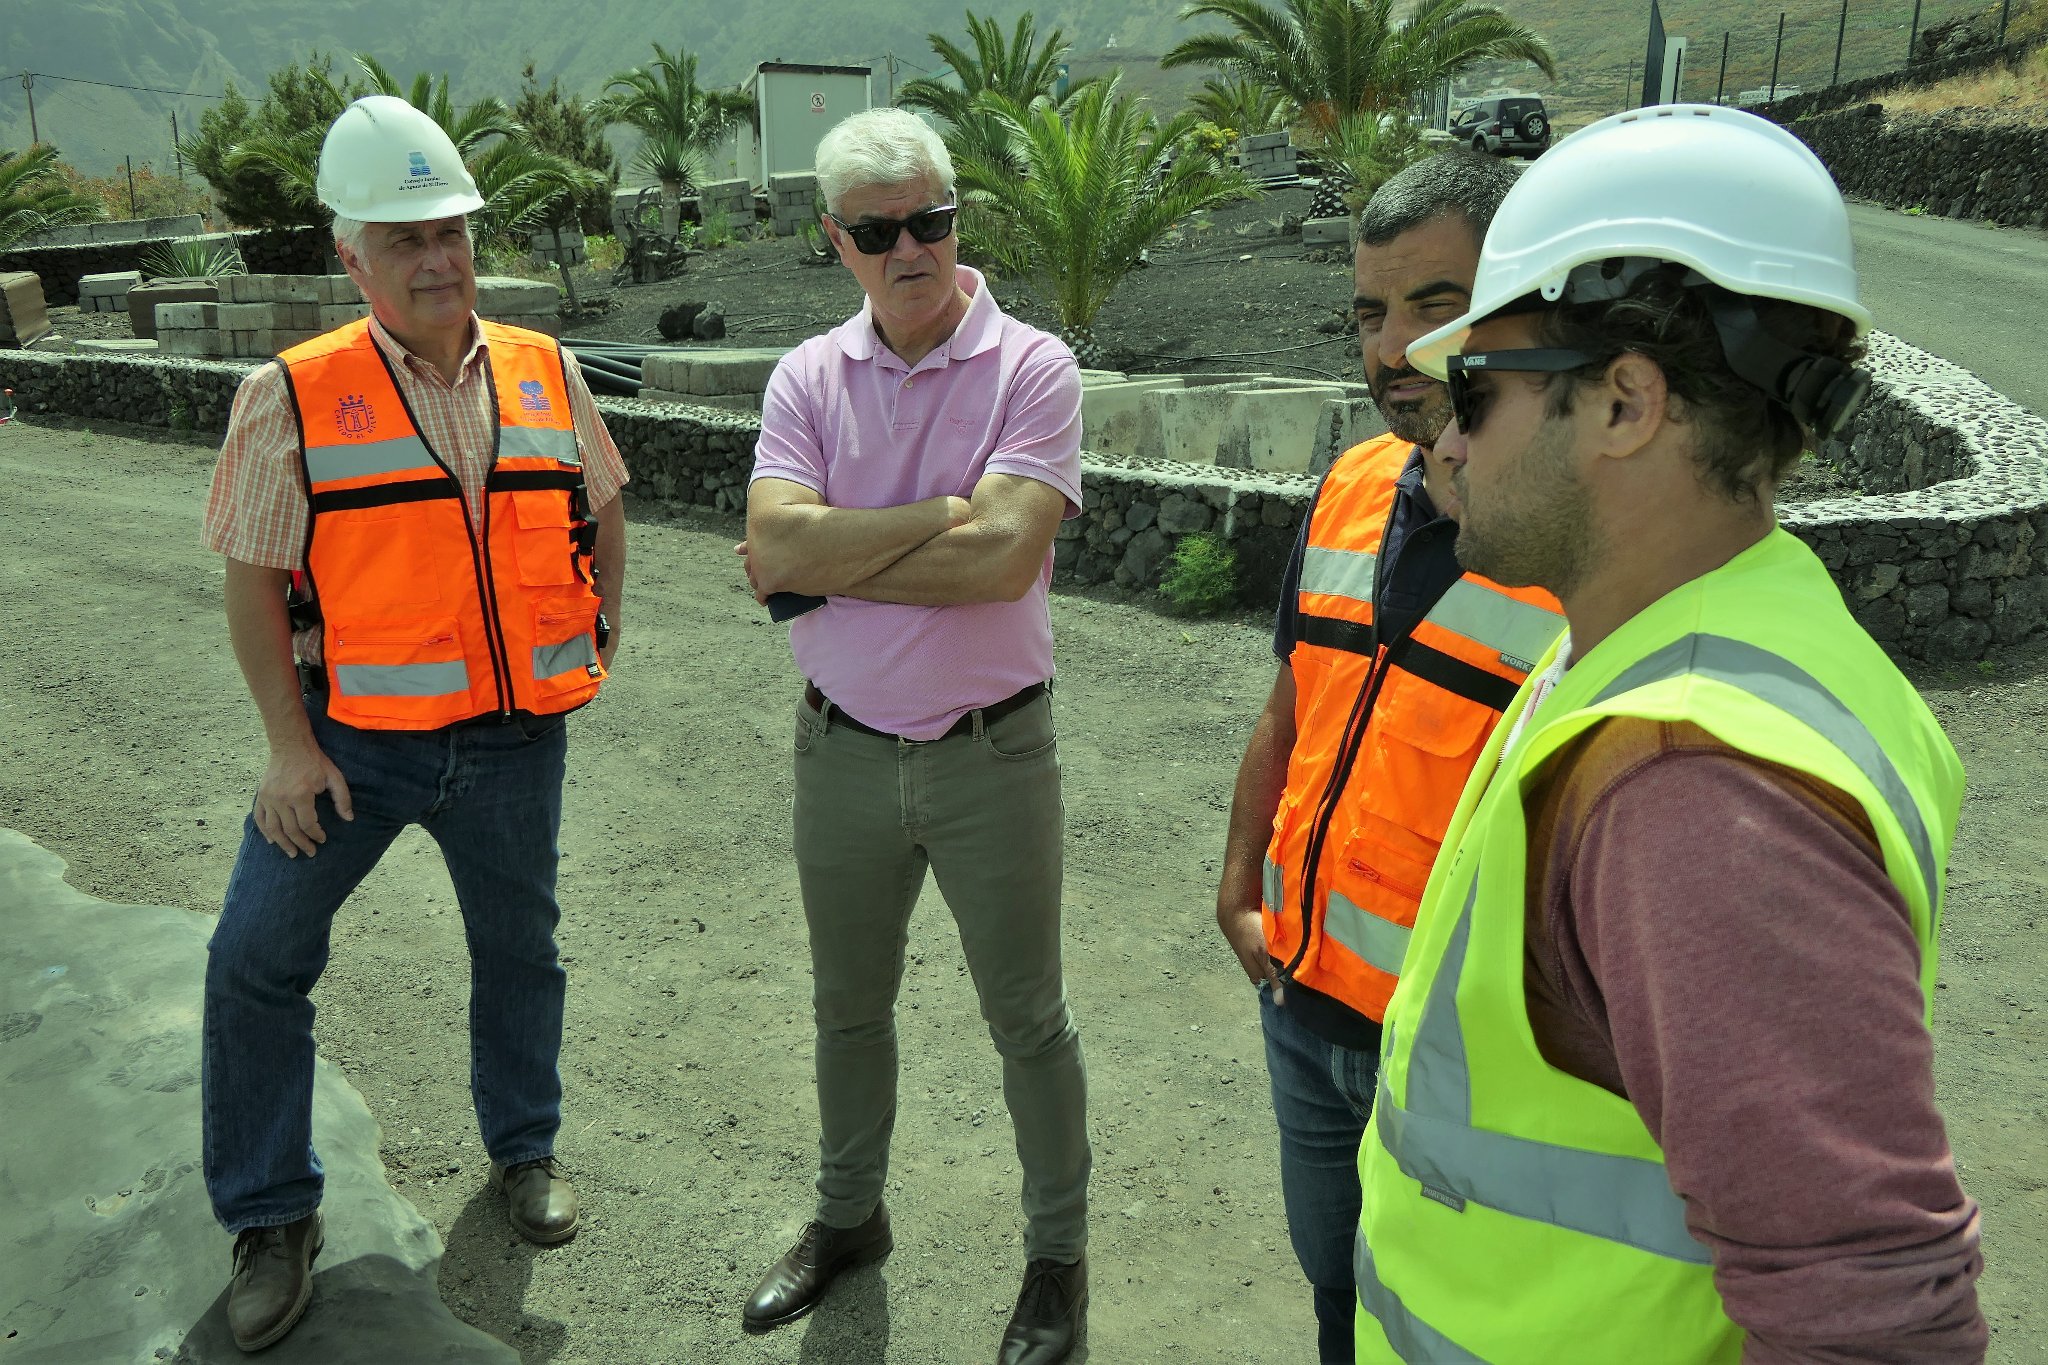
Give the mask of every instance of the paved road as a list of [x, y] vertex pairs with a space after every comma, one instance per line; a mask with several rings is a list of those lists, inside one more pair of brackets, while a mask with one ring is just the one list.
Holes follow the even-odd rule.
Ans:
[[2043, 321], [2048, 318], [2048, 235], [2021, 229], [1994, 229], [1937, 217], [1915, 217], [1870, 205], [1850, 206], [1863, 297], [1883, 330], [1972, 371], [1994, 389], [2037, 414], [2048, 416], [2048, 367], [2042, 364]]

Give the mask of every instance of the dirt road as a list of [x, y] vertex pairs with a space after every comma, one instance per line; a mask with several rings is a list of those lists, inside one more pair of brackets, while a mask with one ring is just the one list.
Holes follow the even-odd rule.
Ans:
[[[737, 584], [729, 524], [635, 512], [626, 628], [615, 681], [574, 723], [561, 886], [569, 991], [564, 1155], [591, 1213], [571, 1245], [542, 1253], [513, 1240], [483, 1182], [485, 1162], [468, 1108], [463, 940], [445, 873], [424, 836], [405, 837], [337, 921], [332, 965], [317, 993], [320, 1040], [383, 1122], [386, 1167], [448, 1242], [440, 1283], [454, 1311], [541, 1362], [956, 1362], [988, 1359], [1021, 1273], [1015, 1167], [994, 1054], [981, 1027], [949, 918], [934, 894], [919, 907], [902, 1007], [904, 1082], [890, 1193], [899, 1249], [880, 1272], [861, 1271], [810, 1321], [758, 1339], [737, 1331], [738, 1302], [806, 1216], [814, 1148], [807, 963], [788, 845], [792, 671], [784, 641]], [[1275, 1144], [1251, 993], [1212, 931], [1211, 896], [1235, 756], [1272, 673], [1259, 622], [1182, 623], [1115, 600], [1059, 595], [1054, 602], [1068, 811], [1068, 979], [1090, 1063], [1096, 1148], [1093, 1360], [1231, 1365], [1309, 1360], [1313, 1328], [1279, 1213]], [[72, 884], [103, 898], [217, 908], [264, 748], [219, 619], [220, 564], [197, 545], [211, 450], [117, 431], [0, 426], [0, 818], [68, 860]], [[1927, 686], [1970, 767], [1971, 793], [1956, 857], [1937, 1028], [1942, 1089], [1968, 1187], [1984, 1203], [1995, 1360], [2048, 1361], [2041, 1286], [2048, 1283], [2048, 1059], [2043, 952], [2048, 836], [2039, 735], [2048, 724], [2048, 658], [2039, 653]]]

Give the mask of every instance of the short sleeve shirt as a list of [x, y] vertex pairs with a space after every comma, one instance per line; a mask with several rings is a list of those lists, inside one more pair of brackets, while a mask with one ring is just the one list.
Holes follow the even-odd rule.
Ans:
[[[967, 497], [986, 473], [1032, 478], [1061, 492], [1069, 518], [1080, 513], [1081, 384], [1076, 361], [1060, 340], [1004, 315], [979, 272], [958, 266], [958, 280], [971, 303], [951, 339], [909, 366], [882, 343], [867, 309], [827, 334], [808, 340], [781, 361], [767, 386], [753, 478], [787, 479], [812, 490], [835, 508], [895, 507], [943, 495]], [[791, 647], [801, 671], [846, 713], [877, 729], [915, 739], [935, 738], [969, 710], [994, 703], [1054, 674], [1048, 596], [1053, 560], [1050, 550], [1032, 588], [1019, 601], [919, 607], [838, 597], [791, 623]]]

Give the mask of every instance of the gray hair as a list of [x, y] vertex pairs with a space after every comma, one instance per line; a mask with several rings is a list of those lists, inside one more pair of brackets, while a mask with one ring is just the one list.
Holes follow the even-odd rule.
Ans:
[[827, 208], [836, 213], [846, 193], [871, 185], [895, 185], [916, 181], [925, 183], [950, 196], [955, 180], [953, 164], [944, 142], [928, 124], [907, 110], [880, 107], [852, 115], [835, 125], [816, 146], [815, 169]]
[[332, 234], [337, 243], [346, 244], [354, 255], [361, 256], [364, 250], [364, 236], [369, 223], [336, 213], [333, 218]]
[[1502, 201], [1517, 182], [1519, 176], [1498, 158], [1462, 148], [1444, 150], [1420, 160], [1391, 177], [1374, 193], [1362, 212], [1357, 238], [1361, 246], [1380, 247], [1414, 229], [1449, 213], [1461, 216], [1481, 243]]

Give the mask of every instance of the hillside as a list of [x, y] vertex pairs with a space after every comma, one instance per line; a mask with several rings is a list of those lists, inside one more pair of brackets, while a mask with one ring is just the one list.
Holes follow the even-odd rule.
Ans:
[[[109, 172], [127, 156], [171, 168], [171, 113], [189, 131], [208, 102], [232, 81], [246, 92], [260, 90], [268, 72], [312, 50], [372, 50], [401, 75], [422, 69], [451, 72], [459, 96], [513, 92], [524, 61], [588, 96], [610, 72], [640, 61], [655, 40], [697, 51], [709, 81], [736, 82], [759, 60], [869, 63], [881, 73], [884, 53], [898, 54], [902, 79], [935, 64], [924, 35], [962, 32], [963, 0], [898, 0], [888, 5], [816, 5], [784, 0], [619, 0], [572, 8], [541, 0], [445, 0], [433, 6], [395, 0], [3, 0], [0, 17], [0, 73], [31, 71], [187, 93], [170, 95], [39, 78], [34, 87], [38, 126], [72, 163], [91, 173]], [[1570, 127], [1618, 107], [1644, 52], [1648, 0], [1504, 0], [1507, 9], [1549, 35], [1560, 57], [1561, 76], [1551, 93]], [[1063, 26], [1077, 42], [1076, 75], [1125, 66], [1135, 87], [1174, 103], [1201, 73], [1160, 73], [1155, 58], [1180, 38], [1179, 0], [1059, 0], [1034, 7], [1043, 27]], [[1778, 8], [1788, 13], [1781, 84], [1824, 85], [1833, 57], [1837, 0], [1781, 0], [1778, 6], [1745, 7], [1729, 47], [1729, 92], [1767, 83]], [[1905, 54], [1913, 0], [1853, 0], [1842, 69], [1845, 78], [1895, 67]], [[1664, 7], [1668, 31], [1694, 39], [1689, 95], [1711, 98], [1729, 7], [1704, 0], [1670, 0]], [[0, 74], [0, 146], [24, 146], [30, 133], [25, 95], [13, 74]], [[1473, 89], [1499, 83], [1544, 90], [1534, 72], [1520, 68], [1478, 73]], [[1923, 26], [1981, 7], [1981, 0], [1923, 0]], [[989, 7], [1008, 22], [1027, 6], [1008, 3]]]

